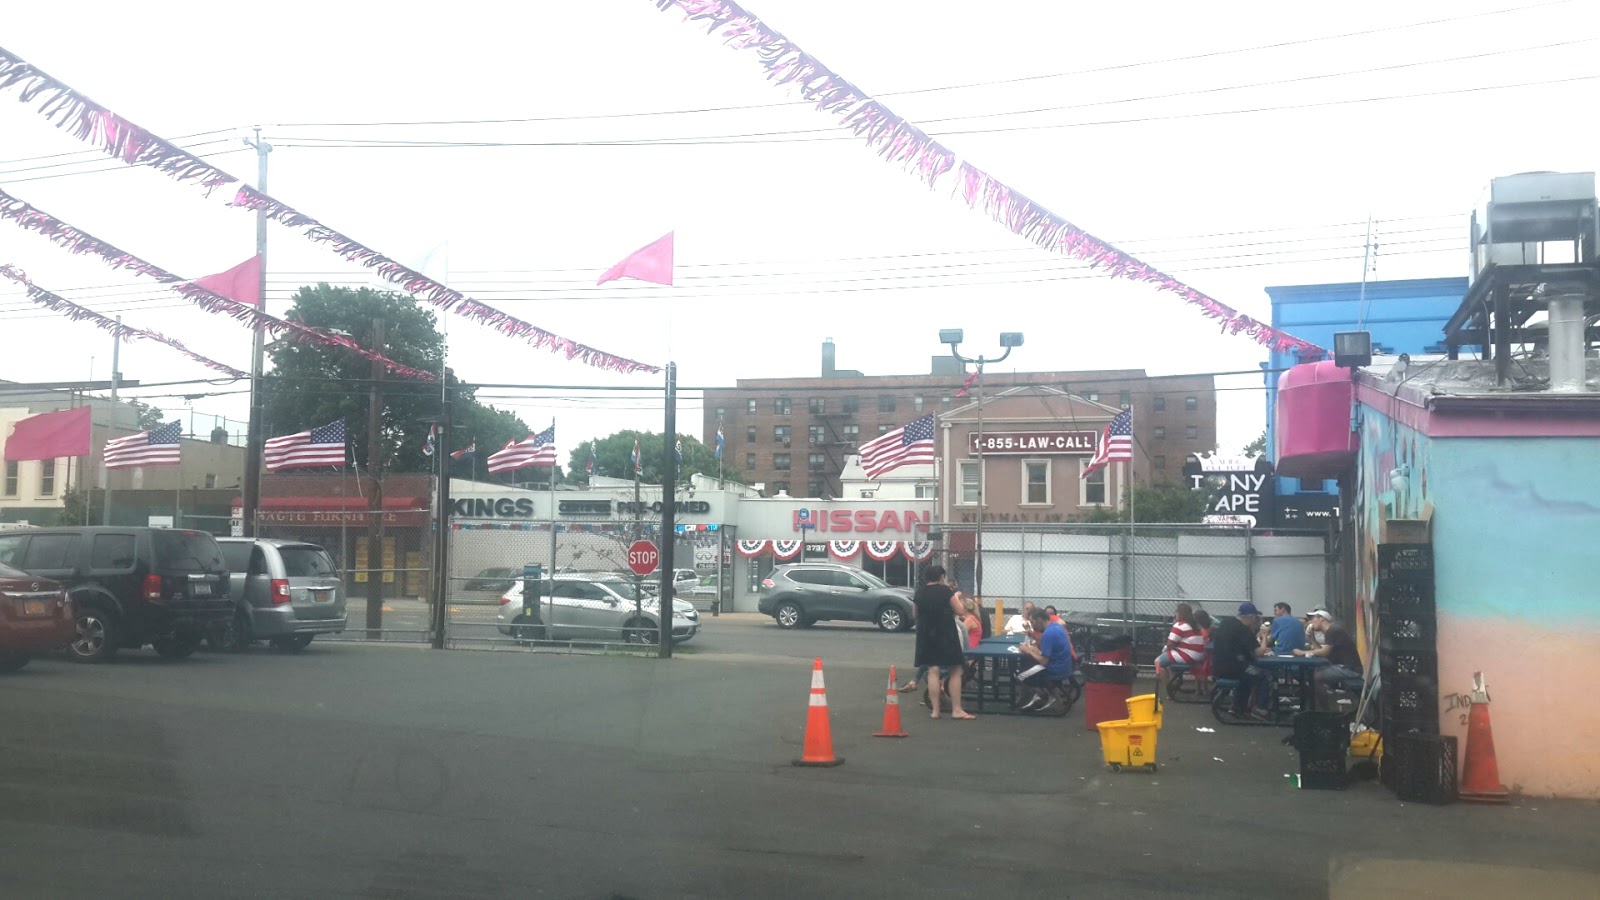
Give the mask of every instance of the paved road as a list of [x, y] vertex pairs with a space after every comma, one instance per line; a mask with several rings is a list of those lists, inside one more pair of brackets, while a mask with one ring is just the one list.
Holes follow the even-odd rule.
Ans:
[[[837, 627], [788, 634], [732, 618], [714, 621], [696, 650], [668, 663], [631, 657], [460, 651], [318, 643], [299, 656], [263, 651], [169, 663], [144, 650], [99, 668], [42, 660], [0, 684], [0, 834], [7, 896], [472, 898], [483, 897], [1136, 897], [1347, 896], [1356, 876], [1390, 887], [1459, 884], [1465, 863], [1514, 881], [1529, 895], [1574, 896], [1571, 885], [1596, 885], [1595, 805], [1532, 800], [1507, 809], [1405, 807], [1371, 784], [1342, 793], [1297, 792], [1284, 784], [1294, 758], [1276, 729], [1193, 730], [1208, 723], [1202, 707], [1169, 707], [1158, 777], [1107, 774], [1081, 721], [990, 716], [974, 722], [933, 722], [907, 707], [908, 741], [871, 739], [881, 717], [882, 671], [872, 660], [907, 637]], [[847, 763], [829, 770], [791, 768], [801, 743], [810, 654], [829, 657], [828, 686], [836, 748]]]

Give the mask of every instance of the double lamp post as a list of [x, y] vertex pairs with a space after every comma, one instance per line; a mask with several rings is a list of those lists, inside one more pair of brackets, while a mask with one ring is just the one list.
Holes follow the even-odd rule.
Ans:
[[[969, 363], [975, 366], [975, 390], [977, 409], [976, 443], [978, 468], [976, 525], [974, 544], [974, 595], [983, 597], [982, 581], [983, 577], [982, 550], [985, 503], [984, 499], [986, 476], [984, 461], [984, 375], [985, 364], [1003, 362], [1015, 348], [1023, 345], [1023, 334], [1019, 332], [1002, 332], [998, 339], [1004, 353], [992, 359], [982, 356], [968, 357], [961, 354], [958, 347], [964, 340], [964, 329], [941, 329], [939, 333], [940, 342], [949, 346], [951, 355], [962, 364], [963, 372]], [[957, 465], [957, 490], [964, 488]]]

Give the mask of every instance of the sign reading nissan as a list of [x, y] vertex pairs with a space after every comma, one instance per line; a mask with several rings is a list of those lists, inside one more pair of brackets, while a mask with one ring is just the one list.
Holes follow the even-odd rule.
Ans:
[[[1099, 434], [1094, 431], [1032, 431], [1028, 432], [985, 432], [981, 437], [982, 455], [1091, 455], [1095, 452]], [[969, 453], [976, 456], [979, 452], [980, 439], [976, 432], [969, 434]]]

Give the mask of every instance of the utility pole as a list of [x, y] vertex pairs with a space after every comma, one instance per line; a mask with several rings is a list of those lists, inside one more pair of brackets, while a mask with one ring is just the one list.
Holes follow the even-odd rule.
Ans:
[[[247, 428], [247, 448], [242, 489], [241, 513], [243, 534], [251, 538], [257, 535], [256, 523], [260, 492], [260, 482], [264, 440], [263, 405], [264, 333], [260, 327], [253, 329], [250, 378], [250, 409]], [[263, 209], [256, 212], [256, 251], [262, 262], [259, 289], [260, 310], [266, 311], [266, 289], [267, 212]], [[257, 126], [254, 140], [246, 139], [245, 143], [256, 150], [258, 158], [257, 190], [264, 194], [267, 190], [268, 155], [273, 148], [262, 141]]]
[[[110, 409], [108, 420], [106, 444], [115, 439], [114, 427], [117, 419], [118, 401], [118, 390], [120, 383], [120, 329], [113, 334], [112, 381], [110, 392]], [[112, 492], [110, 471], [103, 466], [104, 455], [102, 452], [102, 470], [105, 474], [105, 486], [103, 494], [102, 526], [111, 525], [111, 504]], [[116, 323], [120, 326], [122, 317], [116, 316]]]
[[[368, 494], [367, 553], [367, 599], [366, 618], [367, 640], [381, 639], [383, 596], [382, 578], [383, 540], [383, 492], [380, 471], [383, 464], [382, 427], [384, 364], [374, 359], [371, 364], [371, 385], [368, 422], [368, 473], [372, 480], [372, 487]], [[372, 346], [378, 354], [386, 354], [385, 320], [378, 318], [373, 320]]]
[[436, 491], [438, 510], [434, 521], [435, 535], [434, 555], [436, 604], [432, 614], [432, 647], [439, 650], [445, 648], [445, 633], [449, 587], [449, 562], [451, 495], [450, 490], [450, 454], [447, 449], [450, 445], [451, 415], [450, 390], [446, 374], [446, 384], [442, 397], [436, 452], [439, 467], [438, 484]]
[[665, 369], [663, 457], [663, 505], [660, 538], [659, 561], [661, 582], [658, 607], [659, 633], [659, 657], [664, 659], [672, 656], [671, 634], [675, 599], [674, 595], [675, 507], [677, 469], [676, 452], [676, 364], [668, 361]]

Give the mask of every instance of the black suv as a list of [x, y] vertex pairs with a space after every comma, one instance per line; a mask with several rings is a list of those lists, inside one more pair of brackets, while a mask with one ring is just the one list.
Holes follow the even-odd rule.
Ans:
[[883, 631], [902, 631], [914, 623], [913, 592], [906, 588], [892, 587], [876, 576], [855, 567], [825, 563], [798, 563], [776, 567], [762, 583], [762, 594], [757, 608], [761, 613], [773, 616], [779, 626], [786, 629], [810, 625], [820, 620], [845, 620], [875, 622]]
[[217, 541], [208, 533], [175, 529], [132, 527], [69, 527], [32, 529], [0, 534], [0, 563], [61, 583], [74, 604], [76, 635], [67, 652], [72, 659], [88, 662], [107, 661], [120, 648], [138, 648], [150, 643], [163, 657], [182, 658], [191, 655], [212, 626], [225, 625], [233, 614], [228, 567]]

